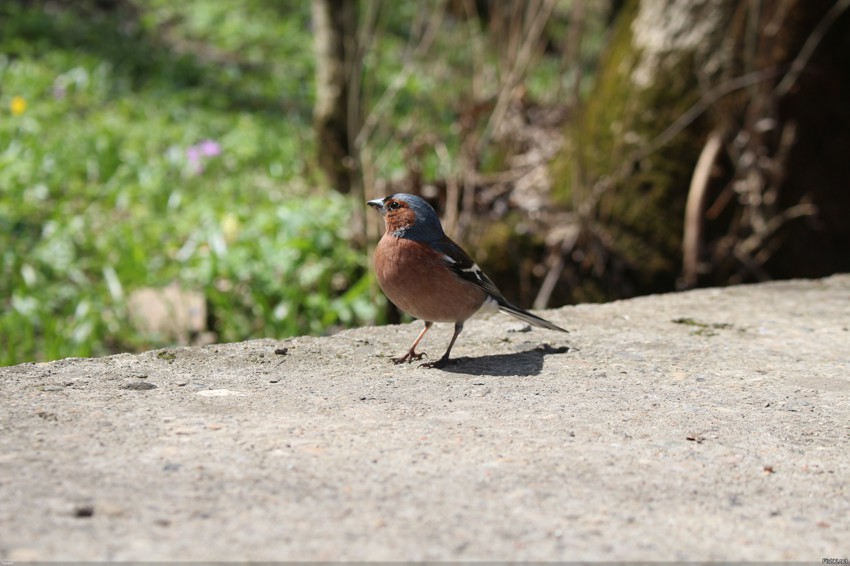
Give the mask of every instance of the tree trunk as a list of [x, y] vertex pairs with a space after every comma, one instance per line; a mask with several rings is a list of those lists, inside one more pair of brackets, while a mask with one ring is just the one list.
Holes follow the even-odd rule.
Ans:
[[579, 277], [586, 285], [574, 291], [574, 301], [622, 297], [672, 288], [679, 270], [686, 189], [708, 128], [700, 120], [661, 147], [653, 147], [658, 137], [699, 99], [699, 82], [696, 71], [716, 52], [734, 4], [730, 1], [646, 0], [626, 3], [620, 11], [598, 72], [594, 93], [579, 111], [580, 117], [574, 122], [560, 170], [560, 196], [578, 212], [583, 234], [578, 241], [585, 270], [592, 267], [593, 277]]
[[[837, 158], [840, 151], [849, 156], [850, 133], [847, 103], [850, 87], [850, 17], [841, 7], [850, 0], [769, 2], [718, 0], [639, 0], [624, 4], [597, 75], [596, 90], [581, 110], [559, 169], [558, 195], [576, 210], [583, 231], [578, 243], [586, 287], [576, 290], [574, 301], [673, 290], [682, 272], [684, 222], [689, 187], [701, 193], [691, 197], [687, 283], [716, 284], [794, 275], [793, 263], [800, 274], [810, 276], [850, 269], [850, 229], [826, 209], [829, 202], [841, 203], [845, 219], [848, 209], [848, 159]], [[824, 45], [802, 63], [799, 54], [831, 10], [834, 17], [822, 31]], [[712, 165], [703, 163], [695, 179], [694, 171], [707, 140], [719, 135], [723, 146]], [[813, 146], [819, 142], [827, 147], [817, 156]], [[790, 75], [794, 68], [802, 69], [795, 79]]]
[[350, 132], [351, 118], [349, 114], [350, 100], [348, 73], [349, 54], [353, 53], [356, 40], [357, 20], [356, 0], [313, 0], [312, 8], [314, 32], [314, 48], [316, 56], [316, 100], [314, 110], [314, 126], [317, 138], [318, 164], [335, 190], [347, 194], [352, 190], [353, 163]]

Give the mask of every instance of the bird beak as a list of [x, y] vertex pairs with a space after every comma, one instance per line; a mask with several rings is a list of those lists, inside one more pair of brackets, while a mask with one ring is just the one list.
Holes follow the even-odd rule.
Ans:
[[384, 199], [382, 198], [371, 200], [366, 202], [366, 204], [374, 208], [379, 211], [383, 214], [384, 212]]

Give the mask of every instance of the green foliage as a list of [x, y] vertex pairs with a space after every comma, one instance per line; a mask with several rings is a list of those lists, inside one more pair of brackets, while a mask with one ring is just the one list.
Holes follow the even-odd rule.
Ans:
[[[205, 294], [219, 341], [325, 332], [330, 328], [374, 322], [379, 316], [364, 251], [352, 249], [351, 218], [358, 204], [329, 191], [314, 170], [315, 142], [312, 129], [314, 58], [309, 2], [229, 1], [218, 0], [115, 2], [92, 0], [0, 0], [0, 356], [0, 365], [169, 345], [135, 333], [128, 320], [128, 296], [137, 289], [178, 283]], [[461, 145], [482, 132], [486, 119], [465, 129], [457, 123], [479, 102], [496, 99], [500, 86], [498, 53], [486, 40], [479, 21], [447, 15], [437, 24], [428, 50], [415, 51], [440, 1], [381, 4], [363, 63], [362, 110], [373, 122], [363, 150], [372, 173], [385, 180], [408, 176], [413, 161], [425, 180], [456, 174]], [[556, 60], [544, 60], [527, 75], [531, 96], [557, 98], [566, 83]], [[504, 159], [502, 148], [486, 149], [480, 160], [498, 170]], [[360, 3], [361, 17], [375, 4]]]
[[[233, 21], [219, 13], [228, 2], [184, 2], [178, 15], [170, 2], [150, 2], [143, 14], [85, 17], [70, 10], [50, 12], [4, 4], [0, 9], [0, 289], [0, 364], [91, 355], [158, 345], [136, 335], [128, 322], [126, 300], [133, 289], [177, 282], [203, 291], [209, 301], [220, 341], [321, 332], [333, 325], [349, 325], [375, 320], [363, 253], [352, 250], [348, 230], [352, 204], [338, 195], [310, 192], [313, 143], [310, 130], [312, 58], [309, 33], [303, 28], [310, 6], [293, 9], [287, 18], [269, 18], [270, 3], [254, 2]], [[187, 47], [184, 53], [172, 53], [153, 29], [169, 19], [168, 33], [180, 34]]]
[[198, 231], [191, 235], [177, 255], [192, 258], [182, 266], [180, 280], [204, 286], [214, 312], [224, 312], [228, 318], [218, 320], [219, 338], [224, 341], [242, 340], [246, 336], [321, 333], [331, 326], [340, 324], [348, 326], [366, 320], [374, 320], [376, 312], [369, 294], [368, 279], [365, 275], [364, 254], [349, 246], [348, 222], [351, 216], [349, 200], [330, 192], [326, 197], [301, 200], [298, 204], [284, 203], [262, 207], [243, 217], [223, 211], [222, 217], [200, 219]]

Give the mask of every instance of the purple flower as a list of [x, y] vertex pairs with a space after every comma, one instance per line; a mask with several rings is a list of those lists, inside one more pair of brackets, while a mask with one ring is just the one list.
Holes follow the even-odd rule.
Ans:
[[186, 157], [193, 174], [199, 174], [203, 172], [203, 159], [215, 157], [221, 154], [221, 147], [215, 140], [205, 139], [187, 148], [186, 153]]
[[221, 148], [219, 144], [213, 140], [206, 139], [197, 144], [197, 145], [202, 155], [208, 157], [212, 157], [217, 156], [221, 154]]

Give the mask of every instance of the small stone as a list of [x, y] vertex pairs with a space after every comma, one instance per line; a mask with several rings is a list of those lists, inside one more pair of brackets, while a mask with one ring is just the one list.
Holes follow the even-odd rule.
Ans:
[[72, 515], [76, 518], [89, 518], [94, 516], [95, 511], [94, 506], [89, 504], [81, 505], [75, 507]]
[[46, 385], [42, 387], [42, 391], [49, 392], [53, 392], [64, 391], [64, 387], [60, 385], [50, 384], [52, 385]]

